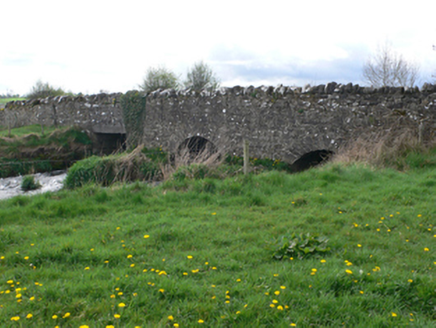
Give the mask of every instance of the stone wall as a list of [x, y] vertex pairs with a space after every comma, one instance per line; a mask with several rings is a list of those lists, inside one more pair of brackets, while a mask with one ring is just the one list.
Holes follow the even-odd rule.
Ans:
[[[211, 94], [205, 91], [200, 93], [188, 90], [177, 91], [173, 90], [158, 91], [148, 94], [144, 132], [144, 144], [148, 147], [162, 146], [165, 150], [174, 151], [188, 138], [195, 136], [204, 137], [216, 146], [236, 155], [242, 155], [242, 141], [245, 137], [249, 142], [251, 155], [257, 157], [279, 158], [291, 162], [309, 151], [325, 149], [334, 151], [347, 142], [368, 134], [384, 134], [399, 135], [406, 132], [418, 137], [420, 132], [424, 143], [434, 139], [436, 131], [436, 86], [426, 84], [422, 89], [386, 88], [376, 89], [360, 87], [352, 84], [340, 85], [333, 82], [328, 84], [305, 89], [284, 87], [243, 87], [223, 88]], [[57, 121], [57, 124], [77, 124], [91, 131], [99, 133], [125, 133], [119, 102], [120, 94], [87, 96], [85, 97], [56, 97], [34, 102], [16, 102], [7, 104], [5, 112], [15, 115], [17, 124], [36, 123], [50, 125]]]
[[206, 92], [200, 93], [185, 91], [176, 92], [171, 90], [151, 93], [147, 101], [147, 116], [144, 133], [146, 144], [153, 146], [161, 146], [165, 149], [175, 150], [187, 138], [198, 136], [206, 138], [217, 146], [237, 155], [242, 155], [242, 139], [248, 139], [250, 146], [250, 153], [254, 156], [293, 161], [307, 152], [324, 149], [334, 151], [347, 142], [365, 134], [392, 134], [411, 133], [418, 137], [420, 124], [424, 142], [434, 138], [436, 130], [436, 87], [427, 84], [421, 91], [417, 89], [389, 88], [376, 89], [330, 83], [303, 90], [301, 88], [275, 87], [223, 88], [212, 94]]
[[119, 101], [121, 93], [115, 94], [102, 94], [87, 96], [60, 96], [28, 101], [16, 101], [7, 104], [4, 111], [0, 115], [0, 122], [5, 122], [9, 120], [13, 128], [32, 124], [50, 125], [78, 125], [87, 130], [98, 133], [125, 133]]

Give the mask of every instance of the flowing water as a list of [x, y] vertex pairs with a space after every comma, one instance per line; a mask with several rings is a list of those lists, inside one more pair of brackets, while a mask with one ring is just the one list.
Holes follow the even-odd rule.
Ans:
[[66, 177], [66, 171], [55, 171], [50, 173], [43, 173], [33, 174], [35, 181], [37, 181], [41, 184], [41, 188], [34, 190], [25, 192], [21, 190], [22, 176], [7, 178], [0, 178], [0, 200], [10, 198], [19, 195], [32, 195], [40, 193], [48, 192], [52, 192], [60, 190], [63, 186], [63, 182]]

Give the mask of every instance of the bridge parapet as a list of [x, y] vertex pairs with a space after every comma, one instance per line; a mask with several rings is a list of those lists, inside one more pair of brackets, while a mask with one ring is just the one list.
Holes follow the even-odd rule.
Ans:
[[[334, 151], [349, 141], [368, 134], [400, 133], [407, 130], [420, 135], [424, 143], [434, 139], [436, 131], [436, 85], [425, 84], [421, 89], [391, 88], [374, 89], [351, 84], [339, 84], [332, 82], [325, 85], [298, 87], [277, 86], [243, 87], [221, 88], [215, 92], [184, 90], [161, 90], [150, 93], [147, 98], [144, 132], [144, 144], [148, 147], [162, 146], [165, 150], [174, 151], [187, 139], [196, 136], [203, 137], [227, 152], [242, 155], [242, 139], [250, 141], [250, 153], [254, 156], [292, 161], [309, 152], [317, 150]], [[33, 124], [54, 125], [76, 125], [93, 132], [103, 134], [125, 134], [120, 103], [121, 93], [71, 97], [57, 97], [23, 102], [19, 101], [8, 103], [0, 113], [1, 122], [8, 120], [14, 126]]]

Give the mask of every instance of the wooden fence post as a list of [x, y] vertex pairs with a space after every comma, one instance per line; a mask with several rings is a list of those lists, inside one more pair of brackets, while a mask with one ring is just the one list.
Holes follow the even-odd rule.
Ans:
[[244, 165], [244, 173], [245, 175], [248, 174], [249, 170], [249, 145], [248, 140], [244, 139], [243, 142], [243, 147]]

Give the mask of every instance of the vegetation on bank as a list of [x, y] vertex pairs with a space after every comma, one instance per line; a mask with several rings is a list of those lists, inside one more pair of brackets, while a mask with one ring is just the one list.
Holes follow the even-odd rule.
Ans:
[[70, 166], [74, 162], [83, 158], [91, 151], [91, 141], [86, 133], [74, 128], [59, 128], [47, 127], [42, 135], [39, 124], [20, 128], [12, 129], [12, 136], [8, 137], [8, 130], [0, 130], [0, 178], [27, 174], [39, 172], [49, 172], [54, 170], [65, 169]]
[[375, 169], [369, 165], [333, 163], [293, 175], [273, 170], [245, 176], [237, 172], [218, 178], [204, 174], [204, 166], [198, 164], [183, 166], [168, 173], [167, 180], [155, 188], [143, 183], [117, 184], [104, 188], [91, 184], [76, 189], [28, 197], [21, 196], [1, 202], [0, 255], [0, 326], [65, 327], [287, 327], [336, 327], [433, 327], [435, 320], [436, 291], [435, 222], [436, 151], [426, 153], [410, 152], [400, 163], [407, 163], [407, 170]]

